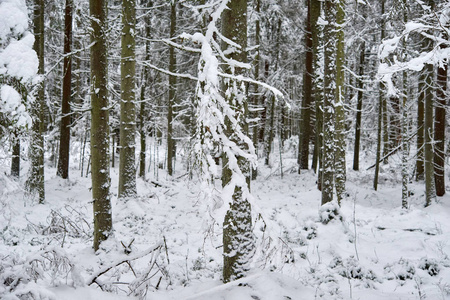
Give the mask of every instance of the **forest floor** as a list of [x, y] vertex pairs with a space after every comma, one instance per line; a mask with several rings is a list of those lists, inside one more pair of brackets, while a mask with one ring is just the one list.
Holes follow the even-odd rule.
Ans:
[[409, 210], [401, 209], [401, 183], [399, 157], [393, 156], [388, 164], [382, 166], [378, 191], [372, 190], [373, 170], [365, 170], [373, 161], [373, 155], [361, 156], [361, 171], [347, 170], [347, 197], [341, 204], [340, 217], [325, 225], [319, 221], [320, 193], [316, 187], [316, 176], [311, 170], [298, 174], [292, 145], [287, 144], [283, 158], [283, 177], [277, 155], [273, 156], [273, 167], [260, 165], [258, 179], [252, 183], [254, 230], [257, 248], [251, 272], [248, 277], [226, 284], [221, 284], [222, 247], [221, 226], [212, 222], [207, 207], [210, 203], [201, 197], [201, 185], [185, 176], [179, 163], [176, 175], [170, 180], [161, 169], [157, 177], [153, 169], [147, 180], [138, 179], [138, 198], [117, 201], [117, 182], [118, 168], [111, 168], [111, 183], [114, 238], [102, 244], [102, 249], [95, 254], [92, 248], [92, 207], [90, 178], [82, 177], [76, 167], [71, 169], [70, 180], [59, 179], [54, 168], [46, 165], [46, 204], [38, 204], [23, 192], [25, 175], [18, 183], [5, 175], [8, 171], [8, 162], [0, 162], [0, 299], [51, 299], [64, 300], [97, 299], [216, 300], [359, 299], [450, 299], [450, 196], [439, 197], [437, 202], [424, 209], [424, 184], [412, 182]]

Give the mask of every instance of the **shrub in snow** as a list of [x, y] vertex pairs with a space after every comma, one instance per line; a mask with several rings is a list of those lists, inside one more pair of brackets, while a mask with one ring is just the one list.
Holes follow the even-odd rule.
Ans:
[[335, 201], [331, 201], [321, 206], [319, 210], [319, 216], [320, 220], [323, 224], [327, 224], [332, 220], [337, 219], [341, 221], [342, 221], [342, 217], [340, 214], [340, 209], [338, 203]]
[[438, 263], [435, 259], [427, 258], [422, 258], [419, 263], [418, 268], [427, 271], [430, 276], [434, 276], [438, 275], [440, 271], [440, 267]]
[[303, 231], [305, 231], [306, 235], [306, 239], [310, 240], [316, 237], [317, 237], [317, 224], [312, 220], [306, 220], [303, 226]]
[[387, 274], [387, 275], [388, 280], [399, 279], [397, 280], [403, 281], [413, 279], [416, 272], [416, 270], [414, 266], [409, 260], [401, 259], [396, 263], [386, 265], [384, 269]]
[[0, 261], [0, 299], [55, 299], [54, 295], [42, 287], [44, 284], [35, 284], [39, 281], [43, 281], [45, 285], [57, 286], [61, 284], [69, 284], [73, 286], [84, 286], [84, 282], [75, 265], [69, 258], [66, 252], [62, 249], [58, 247], [50, 247], [24, 259], [14, 254], [2, 257]]
[[348, 279], [354, 279], [359, 280], [364, 283], [365, 286], [373, 288], [373, 282], [381, 282], [377, 275], [375, 274], [373, 270], [364, 268], [360, 263], [355, 257], [351, 256], [344, 260], [340, 256], [335, 256], [330, 263], [329, 267], [337, 272], [341, 276]]

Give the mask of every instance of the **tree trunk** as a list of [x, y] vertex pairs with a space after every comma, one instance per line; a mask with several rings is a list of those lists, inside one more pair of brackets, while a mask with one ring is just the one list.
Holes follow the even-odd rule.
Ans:
[[[243, 277], [249, 269], [249, 263], [254, 251], [254, 245], [252, 229], [251, 208], [246, 195], [243, 194], [243, 188], [240, 186], [235, 186], [231, 204], [226, 214], [223, 224], [223, 243], [224, 255], [223, 278], [224, 282], [228, 282]], [[228, 4], [229, 9], [224, 11], [222, 21], [222, 34], [229, 39], [241, 46], [241, 50], [236, 50], [228, 56], [232, 59], [241, 62], [246, 62], [247, 54], [245, 50], [247, 46], [247, 0], [231, 0]], [[244, 114], [239, 117], [243, 131], [248, 131], [248, 124], [246, 122], [245, 110], [242, 105], [246, 106], [246, 103], [240, 103], [238, 98], [246, 93], [239, 89], [240, 84], [235, 82], [229, 81], [225, 86], [226, 89], [233, 89], [237, 93], [242, 93], [242, 95], [231, 93], [225, 93], [230, 95], [227, 100], [231, 106], [235, 106], [238, 111], [244, 111]], [[238, 168], [242, 171], [246, 178], [248, 189], [250, 189], [250, 168], [248, 159], [242, 156], [235, 156]], [[232, 172], [228, 163], [230, 157], [225, 154], [223, 162], [222, 185], [225, 187], [231, 182]], [[237, 143], [238, 147], [244, 147], [243, 141], [239, 141], [235, 135], [229, 119], [225, 117], [225, 133], [230, 139]], [[242, 74], [243, 70], [236, 68], [234, 75]], [[232, 73], [231, 69], [227, 68], [226, 72]], [[229, 48], [225, 44], [223, 48]], [[247, 136], [248, 132], [244, 132]]]
[[434, 65], [425, 65], [426, 78], [425, 83], [426, 87], [425, 92], [425, 99], [424, 106], [425, 110], [424, 127], [424, 138], [425, 146], [424, 144], [425, 174], [425, 191], [426, 201], [425, 206], [429, 206], [436, 197], [436, 194], [434, 178], [434, 167], [433, 160], [434, 162], [433, 144], [432, 146], [433, 138], [433, 96], [432, 86], [433, 84], [433, 79]]
[[[145, 124], [147, 120], [147, 113], [145, 97], [146, 97], [146, 89], [147, 85], [150, 85], [149, 79], [149, 72], [147, 66], [142, 66], [142, 70], [141, 97], [139, 120], [140, 125], [139, 129], [140, 133], [140, 154], [139, 158], [140, 162], [139, 171], [139, 177], [145, 178], [146, 174], [146, 144], [147, 132]], [[145, 16], [145, 38], [150, 39], [151, 38], [150, 33], [150, 16]], [[145, 59], [146, 61], [150, 60], [150, 41], [146, 40], [145, 45]], [[147, 2], [148, 8], [153, 6], [152, 0]]]
[[[260, 0], [255, 0], [255, 12], [257, 16], [255, 23], [255, 43], [258, 47], [256, 55], [254, 61], [254, 76], [256, 80], [260, 80], [260, 59], [261, 55], [260, 34]], [[255, 95], [253, 96], [253, 100], [254, 110], [257, 110], [253, 114], [253, 118], [256, 119], [261, 115], [257, 109], [260, 104], [260, 100], [259, 89], [258, 85], [254, 85], [254, 89]], [[253, 125], [252, 136], [252, 140], [255, 147], [256, 151], [258, 151], [258, 125], [261, 121], [256, 121]], [[258, 172], [256, 165], [252, 170], [252, 180], [256, 180]]]
[[[377, 191], [378, 185], [378, 181], [380, 165], [381, 151], [381, 147], [383, 143], [384, 150], [383, 155], [387, 154], [386, 151], [386, 144], [385, 137], [382, 132], [387, 132], [387, 123], [385, 119], [386, 114], [385, 110], [385, 105], [386, 101], [383, 95], [384, 91], [383, 90], [383, 83], [380, 81], [378, 85], [378, 111], [377, 144], [376, 155], [375, 172], [373, 186], [375, 191]], [[385, 0], [380, 0], [381, 10], [381, 27], [380, 42], [385, 38], [385, 22], [384, 18], [385, 8]]]
[[[44, 117], [45, 119], [45, 97], [44, 82], [40, 82], [39, 85], [36, 99], [32, 109], [33, 121], [31, 134], [30, 151], [31, 164], [29, 177], [26, 185], [29, 192], [33, 194], [38, 194], [39, 199], [39, 203], [44, 203], [45, 199], [44, 168], [44, 141], [43, 134], [45, 130]], [[44, 75], [44, 18], [45, 4], [44, 0], [34, 0], [34, 17], [33, 21], [35, 40], [33, 48], [36, 52], [39, 60], [38, 74]]]
[[322, 205], [332, 201], [333, 200], [334, 178], [334, 162], [335, 144], [334, 140], [335, 116], [334, 106], [333, 102], [335, 98], [336, 85], [335, 84], [336, 80], [335, 57], [336, 53], [335, 40], [335, 34], [333, 33], [335, 29], [334, 23], [335, 23], [336, 8], [333, 0], [327, 0], [324, 2], [325, 8], [324, 6], [325, 19], [327, 23], [324, 27], [324, 93], [323, 116], [323, 127], [322, 180]]
[[313, 55], [312, 11], [310, 0], [308, 0], [307, 5], [308, 9], [306, 23], [305, 44], [306, 48], [305, 63], [305, 69], [303, 79], [303, 97], [300, 123], [299, 154], [298, 152], [299, 174], [301, 169], [308, 169], [309, 151], [309, 146], [311, 131], [311, 106], [313, 101], [312, 97], [313, 85], [312, 81], [313, 75], [313, 64], [314, 60]]
[[136, 119], [135, 86], [135, 32], [136, 14], [135, 12], [136, 0], [124, 0], [122, 5], [123, 13], [122, 20], [121, 57], [121, 91], [120, 114], [120, 149], [119, 172], [119, 186], [118, 197], [128, 197], [136, 194], [135, 145]]
[[[171, 177], [174, 171], [173, 168], [173, 162], [175, 155], [175, 142], [173, 138], [173, 120], [174, 110], [173, 106], [176, 100], [176, 83], [177, 81], [175, 76], [169, 75], [169, 85], [167, 125], [167, 167], [168, 173]], [[172, 0], [171, 3], [170, 31], [170, 38], [173, 38], [175, 36], [176, 24], [177, 20], [176, 15], [176, 0]], [[176, 59], [175, 50], [173, 46], [169, 46], [169, 72], [175, 73], [176, 69]]]
[[361, 134], [361, 126], [363, 94], [364, 82], [363, 82], [365, 58], [365, 44], [364, 40], [361, 44], [360, 52], [359, 69], [359, 73], [357, 97], [356, 121], [355, 124], [355, 136], [354, 153], [353, 166], [353, 170], [358, 171], [359, 169], [360, 144]]
[[424, 180], [424, 121], [424, 109], [425, 87], [425, 76], [423, 72], [419, 77], [418, 92], [417, 125], [418, 134], [417, 137], [417, 149], [416, 170], [416, 181]]
[[344, 108], [345, 96], [345, 80], [344, 76], [345, 54], [344, 27], [345, 23], [345, 0], [340, 0], [335, 4], [337, 5], [336, 18], [336, 76], [335, 119], [335, 133], [334, 137], [335, 141], [335, 182], [337, 199], [339, 204], [339, 206], [345, 194], [346, 170], [346, 160], [345, 155], [346, 151], [345, 136], [345, 112]]
[[313, 59], [314, 63], [313, 68], [313, 93], [314, 95], [313, 100], [315, 103], [314, 111], [315, 109], [315, 138], [312, 162], [312, 168], [316, 173], [320, 161], [321, 145], [322, 121], [322, 91], [321, 80], [319, 75], [320, 66], [321, 66], [319, 62], [323, 57], [322, 53], [318, 45], [322, 43], [320, 37], [320, 27], [318, 23], [318, 19], [320, 15], [321, 7], [321, 1], [317, 0], [310, 0], [311, 12], [311, 25], [312, 35]]
[[437, 88], [436, 92], [437, 104], [435, 108], [435, 133], [434, 139], [435, 143], [434, 147], [435, 151], [434, 155], [435, 175], [436, 196], [443, 196], [445, 193], [445, 141], [446, 119], [446, 108], [447, 72], [447, 65], [438, 66], [437, 79]]
[[65, 22], [64, 45], [64, 52], [63, 83], [61, 114], [62, 114], [60, 127], [59, 160], [58, 159], [57, 175], [66, 180], [69, 176], [69, 160], [70, 138], [70, 126], [71, 120], [70, 113], [72, 70], [72, 58], [69, 54], [71, 53], [72, 35], [72, 25], [73, 19], [72, 15], [73, 11], [73, 0], [66, 0], [65, 13]]
[[20, 153], [21, 148], [20, 139], [19, 135], [15, 132], [14, 131], [13, 138], [13, 142], [11, 168], [11, 176], [14, 177], [19, 178], [20, 174]]
[[109, 115], [107, 91], [107, 83], [108, 79], [107, 68], [108, 64], [107, 55], [107, 38], [105, 34], [107, 31], [107, 0], [90, 0], [91, 32], [91, 41], [92, 45], [91, 50], [91, 103], [92, 109], [91, 132], [91, 171], [93, 202], [94, 224], [94, 238], [93, 245], [96, 252], [99, 248], [100, 244], [112, 234], [112, 217], [110, 197], [110, 190], [109, 149]]

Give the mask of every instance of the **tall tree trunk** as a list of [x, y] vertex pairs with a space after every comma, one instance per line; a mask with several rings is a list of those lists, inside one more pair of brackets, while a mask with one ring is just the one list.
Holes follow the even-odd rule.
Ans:
[[73, 0], [66, 0], [65, 13], [64, 51], [63, 84], [61, 112], [62, 116], [61, 119], [60, 130], [59, 157], [57, 169], [57, 175], [66, 180], [69, 176], [69, 160], [70, 138], [70, 124], [71, 122], [70, 111], [72, 75], [72, 57], [70, 56], [72, 40], [73, 4]]
[[[169, 74], [169, 91], [167, 123], [167, 169], [169, 175], [173, 175], [173, 162], [175, 155], [175, 142], [173, 138], [173, 124], [174, 106], [176, 99], [176, 77]], [[176, 15], [176, 0], [171, 0], [171, 6], [170, 29], [170, 38], [173, 38], [175, 36], [176, 24], [177, 20]], [[176, 67], [176, 58], [174, 46], [170, 46], [169, 51], [169, 72], [175, 73]]]
[[418, 130], [417, 139], [417, 149], [416, 170], [416, 181], [424, 180], [424, 171], [425, 173], [424, 166], [424, 109], [425, 87], [425, 73], [423, 72], [419, 75], [418, 91], [417, 126], [417, 132]]
[[[384, 151], [386, 150], [386, 146], [383, 134], [383, 127], [385, 133], [387, 130], [383, 125], [387, 126], [387, 122], [385, 122], [385, 103], [386, 101], [383, 95], [383, 88], [384, 86], [381, 80], [378, 84], [378, 113], [377, 142], [376, 157], [375, 168], [375, 172], [373, 185], [375, 192], [378, 187], [378, 181], [380, 165], [381, 154], [382, 138], [383, 142]], [[380, 41], [383, 41], [385, 34], [385, 22], [384, 18], [385, 6], [385, 0], [380, 0], [381, 10], [381, 26]]]
[[434, 118], [433, 113], [433, 90], [432, 92], [433, 78], [434, 66], [430, 64], [425, 66], [426, 78], [425, 83], [426, 87], [425, 92], [425, 99], [424, 106], [425, 110], [424, 129], [424, 138], [425, 146], [424, 144], [425, 184], [425, 191], [426, 201], [425, 206], [429, 206], [436, 197], [436, 194], [434, 178], [434, 163], [433, 144], [432, 146], [433, 138], [433, 122]]
[[123, 14], [122, 19], [121, 56], [121, 85], [120, 120], [120, 150], [119, 173], [119, 186], [118, 197], [126, 197], [136, 195], [135, 145], [136, 122], [135, 79], [135, 30], [136, 16], [135, 12], [136, 0], [124, 0], [122, 4]]
[[402, 105], [401, 109], [402, 113], [401, 130], [401, 141], [402, 163], [402, 208], [407, 209], [408, 207], [408, 195], [409, 197], [408, 188], [409, 177], [408, 166], [408, 152], [409, 148], [408, 137], [408, 114], [407, 110], [408, 88], [408, 79], [407, 72], [403, 70], [403, 86]]
[[334, 31], [335, 29], [334, 22], [335, 24], [336, 8], [333, 0], [325, 0], [324, 5], [325, 19], [327, 23], [324, 27], [324, 92], [323, 115], [323, 128], [322, 181], [322, 205], [332, 201], [333, 200], [334, 178], [334, 171], [335, 165], [334, 161], [335, 145], [334, 139], [335, 123], [335, 116], [334, 103], [336, 87], [336, 75], [335, 62], [336, 48], [335, 43], [336, 39]]
[[107, 42], [106, 38], [107, 26], [107, 0], [90, 0], [91, 32], [91, 42], [92, 44], [90, 57], [91, 65], [91, 109], [92, 114], [91, 127], [91, 171], [93, 202], [94, 224], [94, 236], [93, 247], [96, 252], [99, 248], [100, 244], [112, 234], [112, 217], [110, 197], [110, 184], [109, 153], [109, 115], [107, 91], [107, 83], [108, 79], [107, 68], [108, 64], [107, 55]]
[[312, 97], [313, 85], [313, 65], [314, 61], [313, 52], [313, 34], [312, 13], [311, 0], [307, 0], [307, 5], [308, 9], [306, 23], [305, 46], [306, 46], [305, 65], [305, 69], [303, 79], [303, 97], [300, 122], [300, 132], [298, 160], [299, 166], [299, 174], [301, 169], [308, 169], [309, 151], [309, 146], [311, 131], [311, 106], [313, 101]]
[[[243, 277], [249, 269], [249, 261], [254, 252], [254, 245], [252, 229], [251, 206], [241, 186], [235, 186], [231, 204], [226, 214], [223, 224], [223, 245], [224, 253], [223, 280], [226, 282]], [[228, 4], [229, 9], [225, 10], [222, 19], [222, 34], [227, 38], [240, 45], [241, 49], [237, 49], [228, 57], [237, 61], [246, 62], [247, 55], [246, 51], [247, 45], [247, 0], [231, 0]], [[246, 106], [246, 103], [240, 103], [239, 97], [245, 95], [245, 91], [240, 91], [240, 84], [232, 81], [225, 85], [226, 88], [241, 94], [226, 93], [230, 106], [236, 106], [237, 110], [243, 111], [242, 105]], [[237, 161], [237, 165], [246, 178], [248, 189], [250, 189], [250, 168], [248, 159], [242, 156], [236, 156], [232, 159]], [[222, 185], [225, 187], [231, 182], [232, 172], [228, 163], [230, 157], [224, 154], [222, 180]], [[235, 134], [230, 120], [225, 117], [225, 134], [232, 140], [238, 144], [238, 147], [245, 147]], [[246, 124], [246, 118], [245, 113], [239, 117], [244, 133], [248, 136], [248, 124]], [[235, 72], [236, 76], [244, 71], [236, 68]], [[231, 67], [225, 71], [232, 74]], [[225, 44], [223, 48], [229, 48]]]
[[363, 94], [364, 82], [363, 82], [365, 59], [365, 44], [364, 40], [361, 44], [360, 52], [359, 67], [359, 73], [357, 97], [356, 121], [355, 124], [355, 136], [354, 153], [353, 166], [353, 170], [358, 171], [359, 169], [360, 142], [361, 136], [361, 126]]
[[336, 76], [336, 87], [335, 110], [335, 180], [336, 191], [338, 203], [340, 204], [345, 194], [346, 170], [346, 160], [345, 156], [346, 152], [345, 135], [346, 128], [345, 127], [345, 112], [344, 108], [345, 96], [345, 80], [344, 76], [345, 54], [344, 28], [345, 22], [345, 0], [341, 0], [337, 3], [336, 20]]
[[[35, 104], [32, 109], [33, 121], [30, 146], [30, 156], [31, 160], [30, 173], [26, 184], [29, 192], [33, 194], [38, 194], [39, 199], [39, 203], [44, 203], [45, 199], [44, 166], [44, 140], [43, 136], [45, 129], [45, 96], [44, 83], [42, 80], [39, 85]], [[36, 52], [39, 60], [38, 74], [43, 76], [45, 72], [44, 67], [44, 16], [45, 4], [44, 0], [34, 0], [34, 17], [33, 21], [35, 40], [33, 48]]]
[[376, 153], [375, 172], [373, 186], [374, 190], [377, 191], [378, 185], [378, 181], [381, 156], [382, 134], [383, 109], [384, 96], [383, 93], [383, 86], [382, 82], [379, 82], [378, 87], [378, 92], [379, 96], [378, 103], [378, 112], [377, 133], [377, 146]]
[[445, 143], [446, 117], [446, 108], [447, 72], [447, 66], [446, 64], [442, 66], [438, 66], [437, 79], [437, 87], [436, 94], [437, 104], [435, 108], [435, 137], [434, 135], [435, 145], [434, 147], [435, 151], [434, 156], [435, 174], [436, 196], [443, 196], [445, 193]]
[[323, 48], [324, 41], [323, 32], [323, 25], [319, 25], [317, 21], [321, 13], [321, 1], [317, 0], [311, 0], [311, 9], [314, 17], [313, 46], [315, 50], [314, 53], [314, 66], [315, 74], [314, 78], [315, 116], [315, 137], [313, 163], [312, 167], [317, 174], [317, 187], [321, 192], [322, 185], [323, 143], [323, 76], [320, 76], [323, 72], [324, 53]]
[[[146, 144], [147, 132], [145, 124], [147, 111], [145, 98], [146, 94], [146, 89], [149, 79], [149, 74], [147, 66], [143, 66], [142, 74], [141, 93], [141, 98], [139, 120], [140, 143], [139, 170], [139, 177], [145, 178], [146, 172]], [[146, 15], [145, 20], [145, 37], [150, 40], [150, 17]], [[150, 58], [150, 41], [147, 40], [145, 43], [145, 59], [147, 62]], [[148, 6], [153, 7], [151, 0]]]
[[[254, 76], [256, 80], [260, 80], [260, 59], [261, 55], [260, 34], [260, 0], [255, 0], [255, 12], [257, 16], [255, 23], [255, 43], [258, 47], [256, 55], [254, 61]], [[260, 104], [260, 97], [258, 89], [259, 89], [258, 85], [254, 85], [254, 90], [255, 94], [253, 97], [253, 103], [255, 112], [253, 114], [253, 119], [258, 119], [260, 114], [257, 109]], [[258, 151], [258, 125], [260, 121], [254, 122], [252, 133], [252, 140], [255, 147], [256, 151]], [[258, 172], [256, 165], [252, 170], [252, 180], [256, 180]]]

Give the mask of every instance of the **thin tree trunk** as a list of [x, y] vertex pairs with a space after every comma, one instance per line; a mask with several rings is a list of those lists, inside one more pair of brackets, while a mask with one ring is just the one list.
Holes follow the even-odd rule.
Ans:
[[435, 174], [436, 196], [443, 196], [445, 193], [445, 142], [446, 120], [446, 107], [447, 73], [447, 65], [441, 66], [438, 67], [437, 78], [437, 88], [436, 92], [437, 104], [435, 108], [435, 134], [434, 138], [435, 142], [434, 148], [435, 150], [434, 156]]
[[91, 32], [91, 40], [92, 44], [91, 51], [91, 103], [92, 109], [91, 132], [91, 170], [94, 222], [94, 236], [93, 247], [96, 252], [99, 248], [100, 244], [108, 238], [112, 233], [112, 217], [110, 197], [110, 187], [109, 150], [109, 115], [107, 91], [107, 83], [108, 79], [107, 68], [108, 64], [107, 55], [107, 38], [105, 33], [107, 32], [107, 0], [90, 0]]
[[336, 65], [336, 87], [335, 110], [335, 178], [336, 193], [339, 206], [345, 194], [346, 172], [346, 160], [345, 156], [346, 152], [345, 133], [346, 130], [345, 125], [345, 112], [344, 108], [345, 96], [345, 80], [344, 76], [345, 54], [344, 28], [345, 22], [345, 0], [340, 0], [336, 4], [337, 8], [336, 15]]
[[416, 181], [424, 180], [424, 171], [425, 173], [424, 166], [424, 109], [425, 87], [425, 76], [423, 72], [419, 77], [418, 92], [417, 125], [418, 130], [417, 141], [417, 148], [416, 171]]
[[60, 138], [59, 155], [57, 171], [57, 175], [66, 180], [69, 176], [69, 165], [70, 133], [70, 125], [71, 121], [70, 112], [71, 93], [72, 75], [72, 58], [69, 54], [71, 53], [73, 12], [73, 0], [66, 0], [65, 13], [65, 22], [64, 45], [64, 52], [63, 83], [61, 114], [62, 114], [60, 128]]
[[120, 149], [119, 176], [118, 197], [125, 197], [132, 196], [136, 194], [135, 148], [136, 121], [135, 70], [135, 31], [136, 15], [135, 10], [136, 4], [136, 0], [123, 0], [122, 8], [123, 10], [122, 22], [121, 55], [121, 91], [120, 114]]
[[[40, 82], [36, 99], [35, 104], [32, 109], [33, 121], [31, 136], [30, 151], [31, 164], [29, 177], [26, 185], [29, 192], [33, 194], [38, 194], [39, 199], [39, 203], [44, 203], [45, 199], [44, 166], [44, 143], [43, 134], [45, 130], [45, 125], [44, 121], [45, 113], [45, 97], [44, 82]], [[35, 40], [33, 48], [36, 52], [39, 60], [38, 74], [44, 75], [44, 18], [45, 4], [44, 0], [34, 0], [34, 17], [33, 21]]]
[[433, 90], [432, 92], [434, 65], [425, 65], [426, 78], [425, 83], [426, 84], [425, 95], [425, 100], [424, 105], [425, 109], [424, 130], [424, 137], [425, 146], [424, 144], [425, 174], [425, 191], [426, 201], [425, 206], [429, 206], [436, 197], [436, 192], [434, 178], [434, 161], [433, 144], [432, 146], [433, 138], [433, 123], [434, 119], [433, 112]]
[[307, 0], [307, 5], [308, 9], [306, 23], [305, 46], [306, 46], [305, 65], [305, 69], [303, 79], [303, 97], [301, 113], [301, 117], [298, 160], [299, 166], [298, 173], [302, 169], [308, 169], [309, 151], [309, 146], [311, 131], [311, 105], [313, 101], [312, 97], [313, 85], [313, 64], [314, 62], [313, 51], [312, 14], [311, 1]]
[[[254, 76], [256, 80], [260, 79], [260, 57], [261, 52], [260, 39], [260, 0], [255, 0], [255, 12], [257, 16], [255, 23], [255, 43], [258, 47], [258, 49], [254, 61]], [[259, 89], [257, 85], [254, 85], [254, 89], [255, 95], [253, 96], [253, 100], [254, 110], [257, 110], [253, 114], [254, 119], [258, 118], [260, 114], [257, 109], [260, 104], [260, 100]], [[258, 125], [259, 121], [254, 123], [252, 133], [252, 141], [257, 152], [258, 150]], [[252, 180], [256, 180], [258, 171], [256, 166], [252, 168]]]
[[362, 41], [360, 50], [359, 73], [357, 99], [356, 119], [355, 126], [355, 136], [354, 153], [353, 166], [353, 170], [358, 171], [359, 169], [360, 144], [361, 134], [361, 126], [363, 94], [364, 82], [363, 82], [365, 59], [365, 42]]
[[[169, 85], [167, 125], [167, 167], [168, 173], [171, 177], [174, 171], [173, 168], [173, 162], [175, 155], [175, 142], [173, 138], [173, 123], [174, 109], [173, 107], [176, 101], [176, 77], [169, 74]], [[176, 24], [177, 20], [176, 13], [177, 0], [172, 0], [171, 3], [170, 31], [170, 38], [173, 38], [175, 36]], [[170, 46], [169, 51], [169, 72], [175, 73], [176, 69], [176, 58], [174, 46]]]

